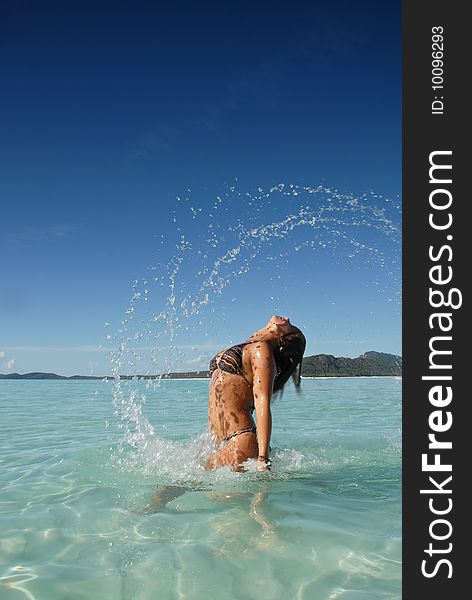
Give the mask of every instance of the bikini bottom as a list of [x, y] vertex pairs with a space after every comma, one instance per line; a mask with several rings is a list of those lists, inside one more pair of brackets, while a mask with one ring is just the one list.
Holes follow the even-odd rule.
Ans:
[[226, 437], [222, 440], [222, 443], [228, 441], [234, 437], [244, 433], [251, 432], [256, 433], [256, 427], [254, 426], [252, 427], [243, 429], [235, 432]]

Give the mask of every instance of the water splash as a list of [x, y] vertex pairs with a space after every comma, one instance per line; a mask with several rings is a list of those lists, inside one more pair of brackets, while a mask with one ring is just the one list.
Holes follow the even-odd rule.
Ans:
[[[327, 261], [333, 266], [348, 263], [360, 271], [368, 269], [372, 293], [379, 293], [398, 312], [400, 308], [400, 255], [401, 239], [399, 203], [370, 192], [359, 197], [324, 186], [310, 187], [282, 183], [268, 188], [259, 187], [255, 192], [242, 192], [234, 185], [215, 195], [214, 200], [204, 208], [195, 201], [190, 190], [186, 196], [177, 198], [172, 220], [174, 240], [161, 237], [161, 248], [174, 247], [173, 255], [165, 262], [158, 262], [148, 268], [147, 276], [133, 282], [129, 304], [115, 334], [105, 333], [106, 340], [113, 348], [108, 354], [114, 381], [113, 397], [118, 426], [124, 431], [118, 453], [132, 457], [133, 464], [142, 463], [144, 469], [158, 470], [161, 475], [183, 473], [188, 477], [201, 471], [201, 458], [210, 448], [209, 438], [202, 434], [200, 439], [186, 440], [186, 444], [161, 439], [144, 413], [147, 395], [137, 383], [141, 376], [152, 376], [145, 385], [149, 394], [159, 390], [162, 377], [172, 371], [197, 370], [219, 349], [217, 341], [219, 328], [226, 315], [240, 304], [248, 306], [247, 288], [236, 286], [261, 273], [264, 297], [250, 297], [250, 304], [269, 301], [273, 312], [285, 312], [291, 284], [291, 263], [305, 260], [307, 271]], [[315, 285], [311, 280], [304, 283], [297, 282], [297, 295]], [[124, 374], [134, 376], [132, 380], [122, 378]]]

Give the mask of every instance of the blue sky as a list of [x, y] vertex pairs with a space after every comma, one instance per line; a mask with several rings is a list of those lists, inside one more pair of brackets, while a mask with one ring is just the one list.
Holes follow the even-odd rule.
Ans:
[[[193, 252], [202, 248], [212, 222], [225, 239], [219, 247], [226, 250], [236, 241], [227, 228], [239, 218], [248, 225], [269, 223], [298, 210], [308, 194], [258, 200], [258, 213], [250, 218], [228, 187], [235, 184], [242, 195], [279, 184], [317, 187], [320, 183], [358, 197], [370, 190], [397, 201], [401, 190], [401, 5], [397, 2], [233, 2], [164, 2], [129, 2], [10, 3], [2, 7], [1, 30], [0, 247], [3, 268], [0, 283], [0, 372], [52, 371], [66, 374], [111, 372], [102, 347], [107, 330], [115, 332], [132, 296], [132, 281], [147, 279], [151, 265], [164, 275], [182, 234], [193, 241]], [[286, 312], [308, 332], [308, 352], [354, 356], [371, 349], [401, 354], [401, 325], [398, 301], [392, 300], [399, 288], [386, 268], [361, 253], [353, 263], [344, 247], [335, 256], [305, 249], [289, 256], [287, 266], [281, 269], [286, 289], [271, 290], [274, 261], [263, 261], [213, 299], [201, 325], [193, 319], [186, 334], [179, 333], [178, 345], [188, 350], [175, 366], [203, 365], [216, 347], [245, 338], [273, 312]], [[177, 285], [188, 290], [194, 283], [197, 264], [187, 259]], [[150, 311], [159, 312], [168, 295], [166, 287], [149, 298]], [[373, 242], [388, 262], [393, 256], [390, 242], [381, 236]], [[216, 196], [226, 194], [224, 211], [212, 214]], [[309, 240], [311, 233], [305, 229], [298, 241]], [[280, 252], [294, 247], [295, 237]], [[260, 256], [271, 254], [266, 246]], [[354, 232], [363, 239], [370, 234]]]

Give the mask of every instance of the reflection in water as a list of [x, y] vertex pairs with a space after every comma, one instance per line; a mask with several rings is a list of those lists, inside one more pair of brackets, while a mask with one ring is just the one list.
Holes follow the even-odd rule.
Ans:
[[[226, 510], [235, 508], [241, 510], [258, 524], [260, 528], [258, 537], [260, 543], [268, 544], [270, 539], [272, 544], [275, 540], [276, 536], [276, 531], [275, 522], [270, 519], [268, 515], [268, 488], [266, 484], [256, 493], [241, 492], [207, 491], [205, 496], [213, 503], [222, 505]], [[179, 486], [165, 486], [158, 489], [154, 494], [150, 502], [141, 513], [148, 514], [156, 513], [165, 509], [167, 505], [184, 494], [199, 491], [205, 491], [201, 488]], [[219, 533], [225, 534], [228, 530], [224, 526]], [[212, 524], [216, 529], [220, 529], [216, 523]], [[238, 526], [235, 531], [240, 531]]]

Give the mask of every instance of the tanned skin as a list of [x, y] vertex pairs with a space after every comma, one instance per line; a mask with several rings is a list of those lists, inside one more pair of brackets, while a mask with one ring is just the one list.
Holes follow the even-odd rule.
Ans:
[[[282, 336], [299, 330], [292, 326], [288, 318], [273, 315], [265, 327], [255, 332], [249, 339], [242, 352], [242, 375], [233, 374], [222, 371], [218, 368], [214, 371], [209, 389], [208, 412], [209, 427], [212, 434], [216, 449], [205, 465], [206, 471], [226, 466], [238, 471], [243, 470], [243, 463], [249, 459], [257, 459], [257, 469], [261, 471], [268, 470], [272, 421], [270, 404], [276, 371], [274, 352], [279, 346]], [[162, 509], [172, 500], [184, 494], [189, 488], [182, 486], [166, 486], [156, 491], [150, 503], [141, 512], [151, 513]], [[266, 494], [262, 492], [256, 495], [251, 506], [251, 514], [261, 525], [264, 531], [268, 527], [260, 506]], [[253, 427], [257, 425], [257, 434], [253, 432], [241, 433], [222, 444], [223, 440], [234, 432]], [[255, 423], [250, 410], [254, 404]], [[222, 355], [224, 351], [217, 355], [216, 360]]]
[[[208, 413], [209, 426], [217, 448], [222, 441], [233, 433], [256, 425], [258, 433], [250, 432], [242, 433], [230, 439], [207, 460], [206, 470], [227, 466], [235, 470], [241, 470], [242, 463], [251, 458], [258, 459], [257, 470], [267, 470], [272, 423], [270, 403], [276, 371], [274, 352], [278, 347], [282, 335], [298, 330], [292, 326], [288, 318], [273, 315], [265, 327], [255, 332], [249, 339], [243, 350], [242, 357], [243, 375], [233, 374], [216, 369], [213, 374], [209, 390]], [[255, 423], [251, 414], [251, 408], [254, 403]], [[216, 360], [222, 355], [224, 351], [217, 355]]]

